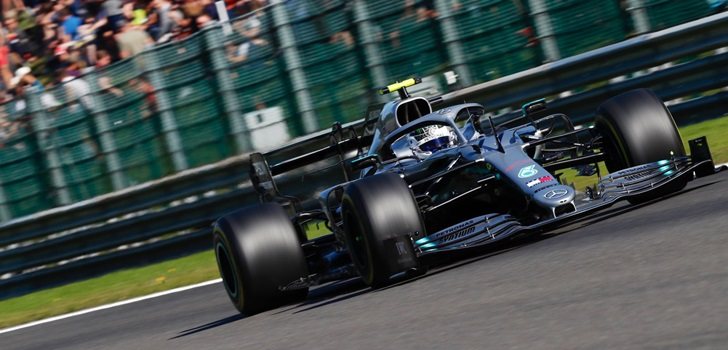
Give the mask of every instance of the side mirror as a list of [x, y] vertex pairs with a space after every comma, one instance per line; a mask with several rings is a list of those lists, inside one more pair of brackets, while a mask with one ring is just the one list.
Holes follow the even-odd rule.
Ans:
[[541, 111], [546, 110], [546, 103], [545, 99], [540, 99], [535, 101], [529, 102], [527, 103], [522, 106], [522, 112], [524, 116], [529, 116], [537, 113]]
[[351, 168], [356, 170], [360, 170], [371, 167], [375, 167], [382, 162], [377, 154], [368, 155], [355, 159], [350, 162]]

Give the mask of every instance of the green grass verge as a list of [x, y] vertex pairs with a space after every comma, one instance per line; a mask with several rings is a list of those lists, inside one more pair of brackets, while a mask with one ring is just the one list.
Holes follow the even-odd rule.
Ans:
[[0, 329], [24, 323], [136, 297], [214, 279], [219, 277], [214, 255], [212, 250], [144, 267], [124, 270], [108, 274], [100, 277], [45, 290], [10, 299], [0, 301]]
[[[215, 279], [220, 277], [213, 251], [210, 250], [188, 256], [139, 268], [127, 269], [84, 281], [36, 292], [18, 297], [0, 301], [0, 329], [33, 321], [145, 295]], [[306, 228], [310, 239], [331, 233], [322, 222], [312, 222]]]
[[723, 117], [686, 126], [679, 129], [685, 145], [686, 151], [690, 152], [687, 142], [688, 140], [697, 138], [701, 136], [706, 136], [713, 158], [715, 164], [728, 163], [728, 139], [725, 135], [728, 130], [728, 115]]
[[[706, 136], [715, 164], [728, 163], [728, 138], [724, 137], [724, 133], [728, 130], [728, 116], [727, 116], [690, 125], [679, 128], [686, 151], [689, 152], [688, 140], [697, 138], [701, 136]], [[572, 184], [577, 190], [582, 191], [588, 186], [592, 186], [598, 182], [598, 178], [596, 175], [592, 176], [576, 176], [576, 171], [572, 169], [565, 169], [559, 173], [563, 173], [562, 177], [568, 184]], [[599, 162], [600, 170], [603, 175], [608, 173], [603, 162]]]
[[[0, 308], [2, 312], [0, 320], [0, 329], [28, 322], [148, 294], [218, 278], [219, 275], [212, 250], [140, 268], [130, 269], [112, 273], [93, 279], [37, 292], [16, 298], [0, 301]], [[728, 116], [707, 121], [680, 128], [681, 134], [687, 145], [687, 140], [706, 135], [716, 164], [728, 162], [728, 139], [723, 135], [728, 129]], [[575, 171], [567, 170], [564, 175], [580, 190], [596, 182], [596, 177], [574, 177]], [[310, 238], [329, 233], [322, 222], [313, 222], [306, 227]]]

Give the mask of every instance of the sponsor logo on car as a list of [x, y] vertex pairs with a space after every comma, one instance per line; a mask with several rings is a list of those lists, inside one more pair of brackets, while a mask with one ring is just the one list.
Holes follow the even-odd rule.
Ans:
[[527, 164], [532, 161], [529, 159], [520, 159], [507, 166], [505, 170], [506, 172], [510, 172], [511, 171], [518, 166], [525, 164]]
[[520, 169], [518, 175], [519, 178], [528, 178], [536, 175], [539, 172], [535, 169], [535, 165], [530, 165]]
[[526, 183], [527, 187], [530, 188], [531, 188], [537, 185], [548, 182], [553, 181], [553, 177], [551, 176], [543, 176], [538, 178], [537, 178]]
[[451, 234], [455, 233], [475, 224], [475, 220], [472, 220], [472, 219], [453, 226], [430, 236], [433, 239], [441, 239]]
[[557, 199], [563, 197], [569, 193], [566, 189], [554, 189], [545, 193], [544, 196], [547, 199]]
[[444, 237], [439, 241], [442, 243], [446, 243], [450, 242], [459, 238], [461, 238], [473, 233], [477, 227], [473, 226], [472, 226], [451, 234]]

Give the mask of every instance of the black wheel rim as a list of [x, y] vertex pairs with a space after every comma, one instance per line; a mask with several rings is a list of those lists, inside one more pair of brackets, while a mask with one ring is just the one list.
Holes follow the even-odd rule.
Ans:
[[216, 246], [216, 256], [221, 275], [227, 292], [233, 299], [237, 299], [239, 293], [238, 288], [237, 277], [229, 255], [226, 248], [222, 242], [218, 242]]
[[617, 143], [618, 142], [615, 138], [619, 137], [611, 132], [608, 125], [602, 125], [600, 128], [602, 147], [602, 152], [605, 158], [604, 161], [607, 168], [610, 172], [618, 171], [627, 167], [626, 160], [626, 155], [622, 155]]
[[345, 233], [348, 243], [351, 257], [355, 265], [359, 270], [360, 274], [364, 277], [368, 275], [370, 267], [368, 263], [368, 256], [366, 240], [364, 233], [358, 220], [351, 212], [347, 212], [344, 222], [345, 222]]

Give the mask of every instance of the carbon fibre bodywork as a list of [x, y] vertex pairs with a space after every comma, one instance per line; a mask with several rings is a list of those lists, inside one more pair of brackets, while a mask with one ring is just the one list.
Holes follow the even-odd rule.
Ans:
[[[439, 253], [487, 245], [522, 233], [543, 232], [609, 206], [620, 200], [634, 200], [668, 192], [667, 188], [681, 189], [695, 174], [711, 174], [713, 167], [706, 141], [690, 142], [700, 156], [684, 156], [684, 149], [676, 150], [664, 159], [619, 170], [600, 177], [596, 185], [580, 191], [561, 181], [558, 170], [575, 169], [579, 174], [600, 175], [597, 164], [608, 157], [601, 132], [593, 127], [575, 128], [564, 114], [548, 112], [543, 100], [525, 104], [520, 118], [495, 123], [480, 104], [466, 103], [433, 110], [427, 99], [408, 96], [401, 88], [400, 99], [384, 104], [377, 118], [364, 121], [364, 135], [353, 131], [348, 138], [341, 137], [343, 128], [336, 124], [332, 130], [330, 146], [271, 165], [262, 154], [251, 155], [251, 180], [264, 201], [276, 201], [287, 207], [299, 231], [308, 262], [309, 278], [290, 282], [283, 290], [296, 289], [357, 274], [348, 257], [342, 211], [342, 197], [352, 183], [378, 174], [395, 173], [406, 183], [417, 204], [425, 232], [411, 232], [391, 240], [391, 244], [411, 244], [411, 248], [392, 247], [391, 251], [412, 252], [414, 259]], [[317, 192], [317, 209], [301, 209], [301, 199], [282, 195], [278, 191], [273, 177], [333, 156], [338, 158], [347, 180]], [[413, 131], [433, 125], [450, 129], [453, 136], [452, 144], [425, 157], [416, 154], [405, 140]], [[303, 225], [311, 220], [323, 220], [333, 233], [311, 241], [306, 240]]]
[[[677, 159], [660, 161], [628, 169], [608, 175], [600, 181], [595, 192], [590, 192], [578, 200], [570, 200], [567, 205], [572, 206], [569, 210], [558, 213], [554, 211], [554, 216], [530, 225], [524, 225], [511, 215], [507, 214], [489, 214], [470, 219], [427, 236], [414, 242], [419, 256], [450, 250], [454, 250], [485, 245], [511, 236], [515, 234], [533, 231], [541, 231], [551, 226], [568, 222], [597, 210], [607, 208], [622, 199], [627, 199], [656, 189], [687, 177], [692, 177], [695, 170], [711, 164], [709, 160], [704, 160], [694, 164], [688, 156]], [[547, 194], [557, 190], [548, 190]]]

